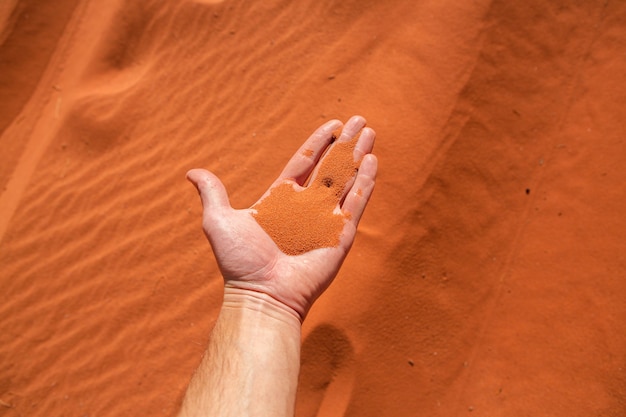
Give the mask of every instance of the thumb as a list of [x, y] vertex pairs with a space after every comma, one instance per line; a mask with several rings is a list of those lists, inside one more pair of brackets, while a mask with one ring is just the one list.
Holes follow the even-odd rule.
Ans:
[[193, 169], [187, 172], [186, 177], [197, 189], [200, 195], [203, 207], [205, 211], [210, 211], [231, 208], [226, 190], [219, 178], [209, 171], [202, 169]]

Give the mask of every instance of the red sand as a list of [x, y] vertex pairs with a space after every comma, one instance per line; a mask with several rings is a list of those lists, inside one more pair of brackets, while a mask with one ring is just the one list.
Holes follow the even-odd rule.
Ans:
[[[252, 207], [256, 210], [254, 218], [283, 252], [289, 255], [298, 255], [319, 248], [339, 246], [341, 233], [347, 216], [338, 210], [338, 205], [345, 191], [358, 171], [360, 160], [355, 161], [353, 153], [360, 134], [346, 142], [336, 142], [331, 145], [319, 163], [319, 168], [306, 188], [302, 189], [292, 181], [286, 181], [271, 189], [270, 193]], [[336, 132], [332, 138], [340, 137], [340, 132]], [[310, 150], [304, 150], [305, 155], [309, 156]]]
[[543, 416], [626, 416], [626, 204], [623, 188], [626, 181], [626, 2], [581, 2], [311, 1], [58, 1], [8, 0], [0, 3], [0, 186], [0, 416], [174, 416], [191, 374], [200, 361], [221, 300], [222, 281], [200, 227], [201, 210], [196, 191], [183, 178], [192, 167], [210, 168], [225, 181], [234, 207], [248, 207], [263, 193], [304, 139], [325, 120], [362, 114], [377, 132], [378, 182], [351, 253], [336, 280], [305, 320], [298, 416]]

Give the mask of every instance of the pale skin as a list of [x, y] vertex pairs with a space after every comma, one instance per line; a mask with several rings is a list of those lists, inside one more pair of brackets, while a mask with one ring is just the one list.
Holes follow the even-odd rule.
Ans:
[[358, 172], [344, 187], [344, 195], [337, 202], [337, 210], [347, 216], [338, 247], [321, 248], [296, 256], [285, 255], [252, 217], [252, 209], [235, 210], [231, 207], [224, 186], [214, 174], [202, 169], [188, 171], [187, 177], [199, 191], [203, 207], [203, 226], [224, 279], [224, 300], [204, 357], [187, 390], [179, 417], [238, 416], [293, 416], [300, 361], [301, 325], [313, 303], [333, 281], [354, 240], [358, 224], [374, 188], [378, 159], [371, 153], [376, 135], [362, 116], [354, 116], [344, 125], [338, 120], [327, 122], [314, 132], [294, 155], [268, 191], [287, 180], [297, 189], [302, 189], [310, 175], [314, 176], [322, 155], [331, 144], [333, 132], [344, 127], [338, 141], [348, 141], [362, 131], [354, 152], [355, 161], [362, 160]]

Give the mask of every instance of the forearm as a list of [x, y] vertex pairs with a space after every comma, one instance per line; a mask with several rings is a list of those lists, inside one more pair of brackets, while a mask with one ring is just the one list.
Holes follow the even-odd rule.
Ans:
[[179, 417], [221, 416], [293, 416], [300, 360], [300, 335], [301, 323], [293, 311], [267, 295], [230, 288], [226, 288], [222, 308], [212, 333], [207, 351], [189, 386]]

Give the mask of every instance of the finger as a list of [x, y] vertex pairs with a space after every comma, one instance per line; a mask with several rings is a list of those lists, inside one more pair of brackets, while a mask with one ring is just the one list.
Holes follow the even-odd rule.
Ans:
[[[359, 137], [353, 153], [355, 163], [356, 162], [361, 162], [365, 155], [369, 154], [373, 149], [376, 134], [374, 130], [368, 127], [363, 128]], [[346, 183], [340, 195], [340, 203], [342, 204], [348, 193], [352, 188], [355, 182], [357, 173], [356, 172]]]
[[356, 226], [359, 222], [361, 217], [370, 198], [375, 185], [378, 164], [377, 159], [373, 154], [367, 154], [363, 159], [353, 185], [345, 198], [342, 208], [343, 212], [350, 217], [350, 221]]
[[[362, 132], [367, 121], [361, 116], [353, 116], [348, 121], [343, 128], [339, 137], [335, 143], [348, 142], [358, 136], [360, 143]], [[318, 176], [321, 167], [325, 158], [330, 157], [333, 151], [333, 145], [329, 149], [322, 159], [322, 162], [318, 164], [314, 169], [309, 183], [313, 183]], [[370, 131], [366, 137], [366, 142], [371, 141], [368, 152], [371, 151], [371, 147], [373, 146], [373, 138], [375, 135], [373, 130], [369, 129]], [[355, 147], [355, 152], [353, 153], [355, 162], [360, 161], [363, 155], [364, 154], [360, 154], [357, 159], [357, 152]], [[341, 184], [340, 187], [344, 187], [342, 192], [340, 194], [342, 195], [346, 193], [345, 184]], [[362, 146], [358, 152], [362, 153], [368, 146]], [[368, 136], [370, 132], [373, 136], [369, 136]]]
[[361, 161], [364, 156], [372, 152], [374, 145], [376, 134], [374, 130], [368, 127], [362, 128], [362, 130], [357, 143], [354, 150], [354, 161]]
[[205, 211], [210, 212], [227, 208], [231, 208], [226, 190], [224, 186], [217, 176], [206, 170], [202, 169], [192, 169], [186, 173], [187, 179], [195, 185], [200, 195], [203, 207]]
[[288, 179], [293, 180], [302, 186], [326, 149], [334, 141], [333, 132], [341, 128], [342, 122], [338, 120], [331, 120], [320, 127], [310, 136], [289, 161], [277, 180], [278, 183]]
[[346, 142], [352, 140], [366, 124], [366, 121], [364, 117], [356, 115], [351, 117], [345, 125], [337, 141], [340, 142]]

